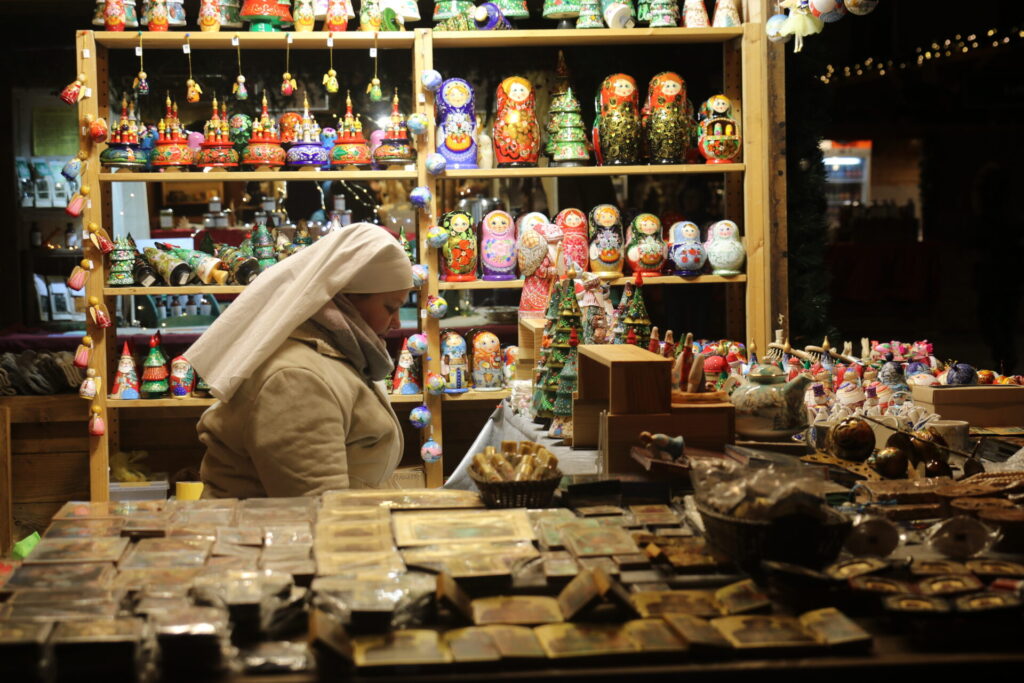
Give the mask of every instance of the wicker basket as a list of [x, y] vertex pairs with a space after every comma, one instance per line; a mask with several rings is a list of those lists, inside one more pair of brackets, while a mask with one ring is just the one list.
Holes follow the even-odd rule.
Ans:
[[741, 519], [717, 512], [699, 503], [698, 508], [704, 523], [708, 543], [731, 559], [742, 568], [749, 571], [759, 569], [761, 560], [772, 560], [819, 568], [830, 563], [838, 556], [852, 524], [849, 519], [830, 509], [827, 510], [827, 520], [821, 521], [804, 516], [785, 517], [770, 521]]
[[479, 490], [482, 500], [489, 508], [513, 508], [517, 507], [534, 508], [545, 508], [550, 506], [557, 488], [562, 476], [561, 472], [543, 480], [490, 482], [479, 479], [474, 472], [470, 472], [471, 477]]

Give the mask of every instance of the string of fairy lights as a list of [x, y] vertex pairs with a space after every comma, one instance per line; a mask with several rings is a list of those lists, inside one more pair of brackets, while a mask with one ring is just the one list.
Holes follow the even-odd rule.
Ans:
[[870, 77], [884, 77], [899, 70], [922, 67], [940, 60], [961, 56], [976, 51], [989, 51], [1002, 48], [1024, 40], [1024, 27], [1015, 26], [1009, 29], [992, 28], [986, 31], [966, 34], [960, 33], [915, 48], [913, 55], [902, 59], [891, 59], [883, 60], [869, 57], [860, 62], [838, 68], [831, 64], [827, 65], [824, 72], [816, 78], [825, 84]]

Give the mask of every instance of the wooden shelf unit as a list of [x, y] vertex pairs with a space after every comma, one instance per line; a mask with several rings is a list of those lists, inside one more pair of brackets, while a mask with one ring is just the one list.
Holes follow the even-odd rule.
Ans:
[[[411, 92], [402, 99], [429, 119], [428, 133], [415, 139], [418, 155], [415, 170], [272, 171], [268, 172], [226, 171], [149, 173], [102, 172], [97, 158], [102, 145], [90, 146], [92, 164], [87, 163], [82, 182], [96, 188], [83, 214], [83, 224], [108, 225], [112, 212], [110, 184], [122, 182], [284, 181], [293, 180], [407, 180], [430, 189], [434, 198], [429, 206], [417, 212], [420, 261], [431, 266], [428, 279], [419, 291], [421, 302], [443, 290], [522, 288], [522, 280], [439, 283], [437, 269], [438, 250], [426, 243], [426, 228], [438, 218], [437, 185], [445, 179], [543, 178], [683, 174], [725, 174], [727, 214], [739, 218], [747, 250], [746, 274], [728, 278], [707, 275], [691, 278], [667, 276], [646, 279], [648, 284], [727, 284], [734, 306], [745, 307], [745, 332], [736, 335], [766, 347], [772, 322], [770, 261], [773, 242], [768, 233], [772, 212], [769, 206], [769, 97], [768, 44], [762, 24], [769, 14], [766, 0], [749, 0], [744, 10], [748, 22], [738, 28], [594, 30], [524, 30], [489, 32], [434, 32], [426, 27], [399, 33], [334, 33], [335, 50], [387, 49], [411, 51], [413, 78]], [[416, 74], [432, 68], [435, 49], [590, 46], [612, 48], [657, 45], [717, 44], [723, 48], [724, 93], [736, 102], [743, 133], [743, 162], [730, 164], [651, 165], [520, 169], [452, 170], [438, 177], [428, 174], [423, 161], [434, 149], [433, 94], [424, 89]], [[245, 32], [191, 32], [145, 33], [144, 49], [181, 50], [187, 38], [192, 50], [234, 50], [232, 39], [237, 36], [242, 49], [282, 50], [290, 36], [292, 50], [327, 50], [327, 32], [265, 34]], [[78, 116], [109, 117], [108, 50], [133, 50], [140, 40], [137, 32], [76, 32], [77, 71], [86, 75], [94, 94], [78, 104]], [[108, 500], [108, 454], [119, 445], [117, 410], [147, 407], [204, 407], [214, 402], [210, 399], [129, 401], [106, 399], [107, 380], [93, 403], [107, 416], [107, 434], [89, 439], [90, 496], [94, 500]], [[108, 306], [119, 296], [154, 294], [241, 294], [244, 286], [141, 287], [106, 288], [107, 262], [88, 241], [85, 256], [105, 265], [90, 272], [85, 295], [106, 298]], [[491, 392], [470, 391], [460, 395], [392, 395], [393, 404], [425, 403], [433, 412], [432, 438], [442, 444], [443, 406], [461, 402], [497, 401], [509, 395], [508, 390]], [[117, 352], [115, 337], [90, 325], [88, 331], [95, 345], [90, 365], [105, 379], [110, 379]], [[429, 339], [423, 373], [440, 372], [439, 320], [421, 316], [420, 329]], [[443, 461], [425, 464], [427, 486], [440, 486], [443, 478]], [[612, 283], [623, 284], [631, 279], [627, 276]]]

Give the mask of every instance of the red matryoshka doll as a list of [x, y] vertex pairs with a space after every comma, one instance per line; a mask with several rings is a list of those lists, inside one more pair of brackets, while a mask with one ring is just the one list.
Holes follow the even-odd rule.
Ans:
[[587, 223], [587, 217], [580, 209], [569, 208], [563, 210], [556, 215], [554, 222], [561, 230], [563, 235], [562, 252], [574, 265], [575, 270], [580, 273], [589, 270]]
[[483, 274], [483, 280], [498, 281], [515, 279], [516, 257], [515, 243], [516, 233], [514, 222], [510, 214], [502, 210], [494, 210], [485, 215], [481, 223], [481, 253], [480, 258]]
[[677, 74], [672, 72], [661, 72], [650, 81], [646, 102], [642, 112], [642, 124], [645, 152], [651, 164], [676, 164], [683, 163], [692, 139], [695, 126], [692, 104], [687, 100], [685, 81]]
[[195, 373], [191, 365], [184, 356], [177, 356], [171, 361], [170, 382], [170, 391], [172, 397], [181, 399], [190, 397], [195, 383]]
[[498, 167], [536, 167], [540, 146], [539, 126], [535, 112], [535, 96], [533, 88], [529, 81], [521, 77], [514, 76], [504, 79], [497, 89], [497, 113], [493, 130], [493, 140]]
[[593, 129], [594, 146], [599, 165], [623, 165], [638, 164], [640, 156], [641, 129], [638, 108], [638, 95], [636, 81], [630, 76], [620, 73], [611, 75], [604, 79], [596, 106], [598, 112]]
[[472, 371], [474, 388], [479, 391], [493, 391], [500, 390], [504, 384], [504, 375], [502, 358], [499, 339], [494, 333], [487, 331], [479, 331], [472, 337], [473, 355], [473, 364]]
[[666, 259], [667, 247], [662, 235], [661, 222], [653, 213], [640, 213], [632, 222], [627, 232], [626, 259], [633, 273], [639, 272], [646, 277], [652, 277], [660, 275]]
[[440, 221], [440, 226], [448, 231], [450, 235], [442, 250], [442, 276], [445, 281], [454, 281], [463, 282], [476, 280], [477, 254], [478, 250], [477, 239], [471, 214], [465, 211], [452, 211], [445, 214]]

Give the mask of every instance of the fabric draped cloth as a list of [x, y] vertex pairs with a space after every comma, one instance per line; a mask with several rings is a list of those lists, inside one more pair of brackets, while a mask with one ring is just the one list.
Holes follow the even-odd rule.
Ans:
[[[343, 294], [378, 293], [410, 289], [413, 285], [409, 259], [396, 239], [385, 228], [369, 223], [356, 223], [326, 235], [310, 246], [274, 265], [258, 277], [214, 322], [211, 327], [183, 354], [211, 388], [213, 396], [227, 403], [242, 383], [276, 351], [299, 325], [311, 319], [332, 331], [338, 340], [356, 338], [357, 342], [384, 344], [376, 336]], [[348, 358], [369, 379], [380, 372], [380, 360], [373, 348], [368, 346], [360, 357]], [[353, 348], [342, 341], [339, 350], [352, 354]]]

